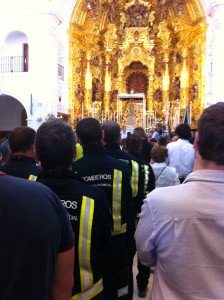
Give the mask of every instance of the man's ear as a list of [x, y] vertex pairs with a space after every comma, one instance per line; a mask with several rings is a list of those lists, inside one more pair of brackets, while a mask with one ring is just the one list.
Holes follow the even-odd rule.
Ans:
[[77, 147], [75, 145], [74, 150], [73, 158], [75, 159], [77, 155]]
[[38, 161], [39, 161], [39, 157], [38, 157], [35, 147], [34, 148], [33, 152], [34, 154], [34, 158]]
[[104, 130], [102, 130], [101, 141], [102, 143], [104, 140], [105, 134]]
[[77, 142], [82, 146], [84, 146], [83, 142], [82, 142], [78, 136], [76, 136]]
[[196, 133], [194, 142], [193, 147], [195, 150], [199, 150], [198, 149], [199, 135], [197, 131]]

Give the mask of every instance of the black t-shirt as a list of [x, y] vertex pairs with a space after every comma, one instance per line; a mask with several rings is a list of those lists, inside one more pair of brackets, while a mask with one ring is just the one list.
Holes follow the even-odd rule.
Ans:
[[74, 236], [69, 219], [68, 215], [57, 196], [48, 188], [42, 184], [26, 180], [5, 175], [0, 175], [0, 189], [1, 193], [0, 200], [0, 295], [0, 300], [12, 300], [16, 299], [27, 300], [45, 300], [49, 299], [49, 286], [53, 274], [58, 253], [70, 249], [74, 243]]

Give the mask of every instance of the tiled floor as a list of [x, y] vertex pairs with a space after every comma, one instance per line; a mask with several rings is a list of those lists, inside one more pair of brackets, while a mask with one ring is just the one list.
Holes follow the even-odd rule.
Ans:
[[150, 275], [150, 278], [148, 286], [148, 290], [147, 294], [145, 298], [139, 298], [138, 295], [138, 291], [136, 281], [136, 276], [138, 271], [137, 270], [137, 262], [136, 255], [134, 259], [133, 269], [134, 285], [134, 291], [133, 300], [141, 300], [146, 299], [148, 300], [149, 298], [150, 290], [152, 286], [153, 276], [152, 272]]

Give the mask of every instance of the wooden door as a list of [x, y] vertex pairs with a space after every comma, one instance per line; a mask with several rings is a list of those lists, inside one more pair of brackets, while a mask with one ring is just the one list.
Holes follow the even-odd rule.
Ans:
[[129, 94], [133, 89], [134, 93], [145, 93], [146, 96], [147, 92], [147, 86], [148, 84], [147, 79], [145, 75], [140, 73], [136, 73], [138, 74], [134, 74], [129, 77], [127, 82], [128, 92]]
[[28, 63], [29, 53], [29, 49], [28, 44], [23, 44], [23, 60], [24, 64], [23, 68], [24, 72], [28, 72]]

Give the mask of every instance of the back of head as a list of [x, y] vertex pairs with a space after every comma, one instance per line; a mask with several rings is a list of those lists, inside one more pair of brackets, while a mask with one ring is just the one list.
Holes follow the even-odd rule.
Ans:
[[166, 136], [159, 136], [158, 141], [157, 143], [161, 146], [166, 146], [168, 142], [168, 141]]
[[155, 144], [151, 151], [151, 157], [153, 161], [157, 163], [161, 163], [165, 162], [167, 157], [168, 157], [168, 151], [166, 147], [158, 145], [159, 144]]
[[120, 128], [119, 124], [113, 121], [105, 121], [101, 126], [101, 128], [104, 132], [104, 142], [107, 143], [119, 143], [120, 141]]
[[187, 124], [182, 124], [180, 125], [176, 128], [175, 133], [180, 139], [189, 140], [191, 137], [191, 129], [189, 125]]
[[102, 136], [102, 131], [100, 125], [100, 123], [94, 118], [85, 118], [78, 122], [78, 123], [76, 127], [76, 133], [79, 138], [84, 145], [88, 143], [98, 142], [101, 140]]
[[54, 119], [46, 122], [41, 125], [37, 131], [35, 142], [36, 151], [42, 167], [45, 171], [54, 170], [64, 170], [69, 168], [72, 164], [74, 153], [75, 141], [75, 137], [73, 132], [71, 128], [60, 119]]
[[141, 147], [141, 140], [138, 136], [134, 134], [130, 134], [127, 138], [126, 142], [126, 146], [127, 152], [133, 155], [138, 155], [140, 153]]
[[10, 131], [9, 140], [9, 145], [12, 153], [16, 153], [20, 152], [24, 153], [28, 151], [34, 143], [35, 135], [36, 134], [35, 130], [29, 127], [23, 126], [15, 128], [11, 133]]
[[137, 127], [135, 128], [133, 133], [141, 139], [145, 139], [146, 138], [146, 134], [144, 129], [141, 127]]
[[203, 160], [208, 161], [214, 162], [218, 165], [224, 165], [224, 105], [223, 101], [213, 105], [205, 109], [202, 114], [198, 122], [198, 132], [199, 136], [198, 145], [198, 150]]

